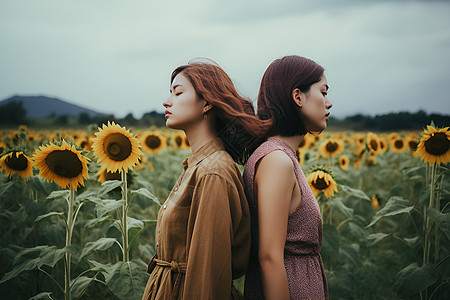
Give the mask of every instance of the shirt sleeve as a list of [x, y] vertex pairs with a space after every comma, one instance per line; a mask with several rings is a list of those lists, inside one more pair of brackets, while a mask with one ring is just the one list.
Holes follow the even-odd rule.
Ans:
[[187, 255], [187, 265], [184, 292], [185, 299], [229, 299], [231, 294], [232, 274], [232, 250], [233, 228], [230, 202], [234, 202], [237, 196], [236, 188], [219, 175], [215, 174], [203, 175], [194, 189], [188, 224]]

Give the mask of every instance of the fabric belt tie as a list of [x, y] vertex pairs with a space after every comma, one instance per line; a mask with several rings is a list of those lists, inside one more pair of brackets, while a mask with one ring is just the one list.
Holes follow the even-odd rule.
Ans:
[[180, 263], [176, 261], [170, 261], [170, 262], [158, 259], [155, 259], [156, 264], [157, 266], [166, 267], [170, 267], [171, 271], [178, 273], [186, 273], [186, 263]]
[[175, 281], [172, 290], [172, 299], [178, 299], [180, 288], [181, 283], [182, 275], [186, 273], [186, 263], [182, 263], [175, 261], [167, 261], [159, 259], [157, 259], [155, 255], [152, 259], [149, 265], [148, 271], [152, 272], [154, 267], [158, 266], [161, 267], [166, 268], [170, 268], [171, 272], [169, 276], [171, 281], [173, 283], [172, 276], [175, 275]]

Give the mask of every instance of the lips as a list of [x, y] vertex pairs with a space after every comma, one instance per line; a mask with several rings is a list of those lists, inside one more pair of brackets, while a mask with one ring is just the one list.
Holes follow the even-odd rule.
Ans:
[[171, 114], [172, 113], [167, 110], [165, 110], [165, 118], [168, 118]]

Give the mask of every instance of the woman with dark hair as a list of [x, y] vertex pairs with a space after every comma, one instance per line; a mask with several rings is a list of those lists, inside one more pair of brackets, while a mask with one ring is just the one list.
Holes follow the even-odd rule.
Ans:
[[147, 271], [151, 274], [142, 299], [239, 299], [244, 297], [233, 287], [233, 280], [245, 274], [247, 266], [250, 247], [250, 217], [241, 174], [235, 162], [244, 164], [252, 145], [256, 141], [264, 134], [264, 122], [255, 116], [252, 103], [239, 95], [227, 74], [217, 65], [210, 63], [192, 63], [175, 68], [171, 77], [170, 97], [163, 103], [165, 108], [166, 126], [184, 131], [191, 147], [193, 154], [182, 162], [184, 169], [159, 212], [155, 238], [156, 254], [149, 263]]
[[271, 120], [272, 124], [266, 135], [267, 140], [258, 147], [249, 158], [244, 171], [244, 182], [251, 215], [251, 236], [252, 240], [249, 264], [245, 280], [245, 295], [247, 299], [328, 299], [327, 283], [320, 254], [322, 241], [322, 221], [319, 207], [297, 159], [296, 150], [308, 132], [321, 133], [326, 127], [330, 109], [332, 105], [327, 98], [328, 84], [322, 67], [311, 60], [297, 56], [288, 56], [276, 60], [268, 67], [262, 79], [258, 99], [258, 116], [263, 120]]

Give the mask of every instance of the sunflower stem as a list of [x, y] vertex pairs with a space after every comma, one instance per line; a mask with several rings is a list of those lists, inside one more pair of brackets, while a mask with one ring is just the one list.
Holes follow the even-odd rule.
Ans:
[[128, 262], [129, 260], [129, 254], [128, 237], [127, 216], [128, 205], [127, 188], [127, 176], [126, 172], [122, 169], [121, 171], [121, 175], [123, 184], [122, 189], [122, 195], [124, 202], [122, 209], [122, 228], [123, 248], [122, 246], [123, 254], [123, 262]]
[[[438, 226], [436, 226], [435, 231], [435, 241], [434, 246], [435, 252], [434, 259], [435, 265], [439, 258], [439, 231]], [[439, 188], [437, 192], [436, 202], [435, 207], [438, 212], [440, 212], [440, 199], [441, 193], [443, 186], [444, 179], [444, 175], [442, 173], [441, 179], [439, 184]]]
[[[424, 207], [424, 211], [425, 233], [424, 243], [423, 256], [423, 266], [427, 264], [429, 261], [430, 248], [431, 244], [430, 237], [430, 219], [428, 215], [427, 217], [427, 207]], [[430, 182], [430, 197], [429, 208], [434, 207], [435, 193], [435, 188], [436, 172], [437, 166], [438, 165], [434, 164], [432, 166]], [[426, 288], [423, 292], [424, 298], [427, 299], [427, 290]]]
[[[71, 244], [72, 234], [74, 219], [73, 211], [74, 209], [74, 204], [75, 192], [72, 186], [70, 189], [70, 195], [68, 209], [67, 217], [66, 240], [66, 247], [69, 247]], [[71, 296], [70, 289], [71, 291], [70, 280], [70, 273], [71, 255], [69, 252], [65, 252], [65, 288], [64, 292], [65, 296], [65, 300], [70, 300]]]

